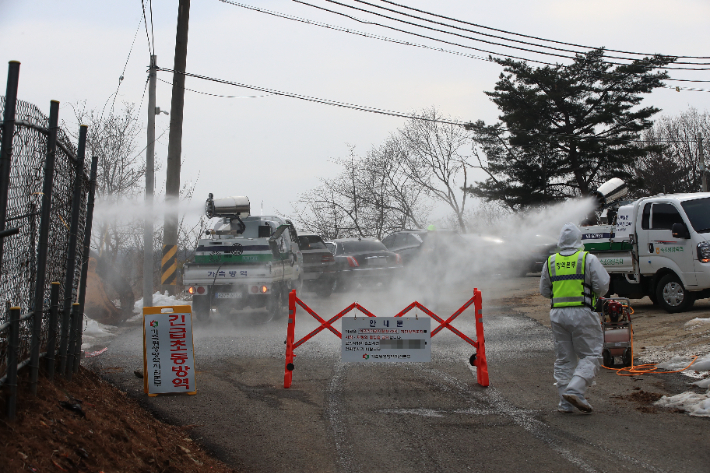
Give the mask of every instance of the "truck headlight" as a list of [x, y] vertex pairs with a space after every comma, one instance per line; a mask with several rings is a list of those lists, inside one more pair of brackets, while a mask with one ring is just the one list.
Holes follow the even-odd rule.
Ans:
[[710, 262], [710, 242], [705, 241], [698, 243], [697, 247], [698, 255], [698, 260], [703, 263], [706, 263]]

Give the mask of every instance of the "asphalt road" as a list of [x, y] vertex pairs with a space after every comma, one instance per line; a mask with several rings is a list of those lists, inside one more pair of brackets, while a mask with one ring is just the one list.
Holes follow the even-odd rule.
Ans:
[[[467, 362], [474, 349], [447, 330], [432, 339], [432, 362], [369, 365], [340, 362], [340, 340], [327, 330], [297, 349], [292, 388], [283, 389], [286, 320], [242, 323], [234, 317], [217, 315], [208, 323], [195, 323], [194, 332], [198, 395], [167, 395], [151, 398], [142, 394], [142, 381], [132, 373], [142, 367], [142, 333], [140, 327], [128, 328], [111, 342], [107, 352], [89, 363], [167, 420], [191, 427], [190, 433], [231, 466], [248, 472], [285, 472], [536, 471], [635, 471], [710, 472], [710, 421], [643, 406], [624, 397], [642, 391], [675, 395], [683, 381], [679, 376], [623, 378], [603, 370], [588, 397], [595, 410], [592, 415], [558, 413], [552, 366], [554, 359], [551, 333], [546, 327], [516, 311], [510, 299], [536, 291], [537, 277], [512, 279], [490, 279], [481, 284], [490, 385], [487, 389], [476, 384], [475, 371]], [[355, 300], [379, 316], [391, 316], [414, 299], [401, 289], [387, 292], [338, 294], [325, 301], [307, 293], [300, 295], [314, 310], [327, 319]], [[416, 297], [442, 317], [450, 315], [472, 295], [472, 288], [462, 284], [437, 297]], [[295, 332], [298, 339], [318, 326], [310, 315], [298, 309]], [[453, 324], [472, 338], [476, 337], [472, 307]]]

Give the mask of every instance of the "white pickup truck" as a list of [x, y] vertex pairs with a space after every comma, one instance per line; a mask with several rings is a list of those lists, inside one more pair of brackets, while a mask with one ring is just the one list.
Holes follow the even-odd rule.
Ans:
[[228, 316], [245, 308], [266, 309], [268, 318], [285, 316], [287, 311], [288, 293], [300, 280], [300, 257], [296, 232], [291, 222], [276, 216], [249, 216], [249, 200], [242, 196], [214, 200], [211, 193], [205, 208], [208, 217], [223, 217], [212, 230], [207, 231], [207, 238], [200, 239], [195, 254], [194, 261], [186, 263], [183, 268], [183, 282], [192, 296], [192, 310], [198, 319], [207, 319], [213, 308]]
[[691, 193], [687, 194], [659, 195], [641, 199], [618, 207], [615, 221], [608, 225], [581, 226], [585, 250], [595, 254], [611, 276], [610, 294], [636, 299], [646, 296], [670, 313], [681, 312], [690, 309], [696, 299], [710, 297], [710, 193]]

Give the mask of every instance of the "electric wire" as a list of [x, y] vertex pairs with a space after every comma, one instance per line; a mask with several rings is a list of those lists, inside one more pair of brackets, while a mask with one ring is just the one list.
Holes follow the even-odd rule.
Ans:
[[[555, 67], [557, 64], [485, 50], [449, 41], [443, 40], [385, 25], [380, 25], [386, 28], [427, 39], [437, 41], [462, 48], [471, 49], [489, 54], [488, 58], [480, 56], [410, 42], [367, 33], [298, 17], [244, 4], [231, 0], [219, 0], [220, 2], [281, 18], [342, 32], [398, 44], [436, 51], [489, 62], [493, 62], [492, 55], [498, 56]], [[345, 14], [314, 5], [298, 0], [293, 0], [294, 2], [344, 16], [360, 23], [369, 24], [373, 23]], [[710, 90], [681, 86], [664, 85], [660, 87], [678, 91], [710, 92]], [[710, 82], [670, 78], [665, 80], [687, 82]]]
[[[112, 113], [115, 105], [115, 101], [121, 85], [124, 79], [124, 78], [128, 63], [134, 47], [138, 32], [143, 21], [143, 18], [139, 18], [139, 23], [135, 32], [134, 35], [131, 46], [120, 77], [119, 78], [119, 82], [117, 86], [116, 91], [112, 94], [113, 100], [110, 113]], [[102, 109], [101, 118], [103, 118], [105, 107], [111, 97], [110, 95]]]
[[[243, 98], [255, 98], [270, 97], [271, 94], [264, 95], [248, 96], [236, 96], [222, 95], [205, 92], [192, 89], [184, 87], [184, 91], [185, 90], [200, 94], [205, 95], [221, 98], [238, 98], [236, 99]], [[160, 81], [171, 86], [174, 85], [170, 82], [159, 78], [156, 78]]]
[[[486, 26], [465, 21], [441, 15], [394, 2], [389, 0], [378, 0], [381, 2], [389, 4], [410, 10], [436, 17], [489, 30], [516, 36], [563, 45], [586, 49], [596, 49], [596, 47], [583, 45], [543, 38]], [[653, 53], [644, 53], [621, 50], [609, 49], [605, 49], [608, 51], [624, 54], [644, 56], [653, 56]], [[710, 57], [677, 55], [664, 55], [686, 59], [710, 59]]]
[[192, 73], [164, 68], [157, 68], [158, 71], [181, 74], [185, 76], [232, 86], [240, 87], [267, 93], [272, 95], [276, 95], [299, 99], [300, 100], [361, 111], [410, 119], [414, 119], [459, 126], [464, 126], [463, 122], [447, 120], [440, 120], [423, 117], [412, 114], [408, 114], [395, 111], [337, 101], [281, 91], [274, 89], [235, 82]]
[[[358, 7], [342, 3], [336, 0], [325, 0], [326, 2], [335, 4], [344, 7], [397, 22], [402, 23], [424, 29], [454, 36], [469, 40], [528, 52], [567, 59], [574, 59], [574, 58], [556, 53], [543, 51], [537, 51], [532, 49], [516, 46], [507, 45], [465, 35], [415, 23]], [[710, 70], [709, 68], [673, 67], [669, 66], [665, 66], [660, 69], [679, 70], [704, 71]], [[314, 7], [314, 5], [308, 4], [299, 0], [292, 1]], [[379, 23], [371, 22], [371, 24], [383, 27], [388, 27]], [[330, 11], [333, 13], [343, 15], [340, 12]], [[608, 62], [611, 64], [620, 65], [619, 63]]]
[[[508, 41], [551, 50], [576, 54], [580, 54], [585, 52], [552, 46], [543, 45], [536, 43], [508, 38], [501, 36], [485, 33], [467, 28], [452, 25], [442, 22], [421, 17], [389, 8], [373, 4], [364, 0], [352, 0], [356, 2], [404, 16], [434, 24], [487, 37]], [[607, 58], [629, 61], [633, 61], [637, 59], [606, 54]], [[675, 61], [674, 64], [703, 65], [710, 65], [710, 63], [684, 62]], [[489, 43], [492, 44], [517, 49], [517, 47], [498, 43]], [[327, 0], [326, 1], [340, 5], [348, 6], [337, 1]], [[540, 54], [551, 54], [549, 53], [536, 51]], [[616, 65], [621, 64], [609, 61], [609, 63]], [[559, 56], [564, 58], [573, 59], [568, 56]]]
[[485, 57], [426, 45], [387, 37], [363, 32], [303, 18], [257, 7], [230, 0], [219, 0], [220, 2], [262, 13], [277, 17], [324, 28], [388, 42], [425, 49], [471, 58], [488, 62], [492, 62], [490, 59]]
[[149, 0], [150, 21], [151, 23], [151, 35], [152, 47], [153, 55], [155, 55], [155, 51], [154, 30], [153, 16], [152, 5], [152, 0]]
[[154, 50], [148, 30], [148, 21], [147, 21], [145, 5], [144, 0], [141, 0], [143, 17], [145, 28], [146, 35], [148, 43], [149, 53], [149, 57], [154, 54]]
[[[413, 114], [409, 114], [375, 107], [365, 106], [339, 101], [314, 97], [257, 86], [181, 71], [175, 71], [171, 69], [160, 67], [156, 70], [173, 74], [177, 72], [185, 76], [207, 81], [264, 92], [273, 95], [277, 95], [337, 107], [396, 117], [464, 127], [471, 123], [453, 120], [433, 119]], [[529, 134], [562, 138], [575, 139], [581, 142], [593, 140], [600, 141], [609, 141], [633, 143], [657, 143], [666, 140], [650, 140], [615, 138], [604, 137], [600, 134], [585, 136], [560, 133], [544, 133], [534, 132]], [[185, 89], [206, 95], [219, 96], [215, 94], [201, 92], [190, 89]], [[501, 128], [501, 131], [511, 133], [508, 129]], [[168, 82], [160, 79], [163, 82]]]

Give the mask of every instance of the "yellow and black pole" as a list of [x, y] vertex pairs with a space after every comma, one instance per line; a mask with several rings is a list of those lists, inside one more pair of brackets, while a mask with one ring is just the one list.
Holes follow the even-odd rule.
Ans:
[[161, 272], [161, 285], [175, 286], [177, 281], [177, 245], [163, 245], [162, 251]]

